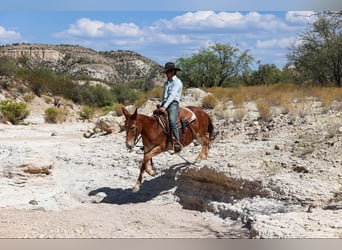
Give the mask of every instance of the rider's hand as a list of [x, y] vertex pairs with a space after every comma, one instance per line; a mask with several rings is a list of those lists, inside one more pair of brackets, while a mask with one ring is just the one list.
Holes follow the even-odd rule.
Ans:
[[160, 107], [160, 109], [159, 110], [164, 113], [165, 113], [166, 110], [165, 107]]

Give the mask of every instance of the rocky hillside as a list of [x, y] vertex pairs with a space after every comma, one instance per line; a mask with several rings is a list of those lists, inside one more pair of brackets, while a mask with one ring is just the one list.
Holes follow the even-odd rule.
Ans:
[[160, 84], [163, 80], [162, 69], [161, 65], [147, 58], [132, 51], [119, 51], [99, 52], [79, 46], [67, 45], [26, 44], [17, 44], [15, 45], [8, 45], [0, 47], [0, 57], [6, 56], [18, 59], [34, 67], [39, 66], [43, 66], [65, 74], [73, 76], [79, 79], [90, 79], [113, 83], [121, 83], [140, 84], [140, 86], [152, 86]]

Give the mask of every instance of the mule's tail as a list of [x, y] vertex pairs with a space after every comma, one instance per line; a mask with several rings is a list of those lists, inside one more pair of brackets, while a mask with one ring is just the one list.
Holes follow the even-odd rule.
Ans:
[[208, 126], [207, 131], [209, 134], [209, 138], [211, 142], [214, 138], [214, 127], [212, 121], [212, 120], [208, 115]]

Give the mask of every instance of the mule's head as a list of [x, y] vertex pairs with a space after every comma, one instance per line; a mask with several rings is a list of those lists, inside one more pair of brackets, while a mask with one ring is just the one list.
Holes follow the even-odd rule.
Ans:
[[125, 107], [122, 107], [122, 111], [126, 119], [125, 121], [126, 141], [126, 146], [128, 149], [132, 149], [136, 144], [140, 134], [141, 130], [138, 125], [137, 116], [137, 108], [133, 114], [130, 114]]

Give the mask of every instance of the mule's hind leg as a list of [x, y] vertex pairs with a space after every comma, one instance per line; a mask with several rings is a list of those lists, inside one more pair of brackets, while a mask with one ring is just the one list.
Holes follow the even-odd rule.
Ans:
[[206, 133], [206, 135], [200, 138], [200, 142], [202, 146], [201, 152], [200, 153], [196, 159], [196, 161], [201, 161], [199, 160], [206, 159], [208, 157], [209, 147], [209, 141], [210, 141], [209, 137], [209, 133]]

